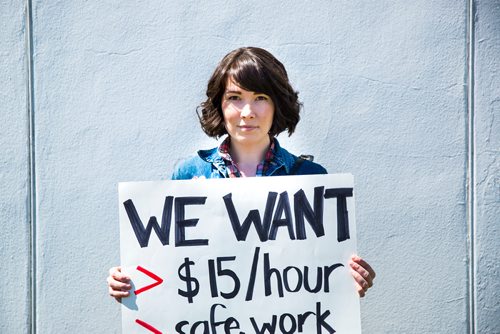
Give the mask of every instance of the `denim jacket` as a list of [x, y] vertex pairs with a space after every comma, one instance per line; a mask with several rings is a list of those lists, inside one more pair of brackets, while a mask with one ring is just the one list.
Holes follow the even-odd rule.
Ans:
[[[194, 177], [217, 178], [228, 178], [225, 162], [219, 154], [218, 147], [207, 150], [202, 150], [198, 151], [198, 155], [183, 161], [175, 170], [171, 178], [173, 180], [191, 179]], [[276, 176], [289, 175], [298, 158], [280, 146], [277, 140], [275, 140], [274, 158], [264, 176]], [[327, 174], [327, 170], [320, 165], [308, 160], [304, 160], [294, 174], [295, 175]]]

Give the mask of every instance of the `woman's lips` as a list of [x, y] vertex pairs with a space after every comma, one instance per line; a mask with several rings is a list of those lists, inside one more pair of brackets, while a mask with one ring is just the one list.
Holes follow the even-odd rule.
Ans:
[[239, 128], [243, 131], [250, 131], [258, 128], [258, 126], [242, 125], [238, 126], [238, 128]]

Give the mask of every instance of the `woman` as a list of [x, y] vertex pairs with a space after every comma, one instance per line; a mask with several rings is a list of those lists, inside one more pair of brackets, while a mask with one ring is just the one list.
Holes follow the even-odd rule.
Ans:
[[[264, 49], [252, 47], [247, 47], [234, 50], [225, 56], [218, 65], [209, 81], [206, 93], [208, 99], [201, 104], [201, 111], [198, 115], [203, 130], [208, 136], [217, 138], [227, 134], [226, 138], [219, 147], [208, 150], [199, 150], [198, 155], [182, 163], [172, 175], [172, 179], [215, 178], [292, 175], [323, 174], [328, 173], [322, 166], [305, 159], [296, 157], [280, 146], [275, 136], [286, 130], [291, 136], [300, 118], [299, 115], [301, 104], [298, 100], [298, 94], [290, 85], [285, 67], [274, 56]], [[375, 273], [368, 263], [357, 256], [353, 256], [350, 263], [352, 275], [356, 283], [359, 295], [363, 297], [368, 288], [372, 286]], [[128, 277], [121, 273], [121, 267], [110, 268], [108, 279], [109, 294], [117, 299], [128, 296], [131, 286]]]

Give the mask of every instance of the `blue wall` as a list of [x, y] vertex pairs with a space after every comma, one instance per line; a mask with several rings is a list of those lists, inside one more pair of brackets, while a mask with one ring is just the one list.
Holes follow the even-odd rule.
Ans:
[[[475, 20], [468, 22], [470, 2], [402, 1], [252, 1], [171, 2], [161, 1], [32, 1], [32, 11], [26, 9], [27, 3], [12, 0], [0, 2], [0, 149], [0, 206], [2, 273], [0, 295], [0, 333], [27, 333], [33, 328], [37, 333], [79, 332], [84, 333], [120, 333], [120, 308], [107, 294], [105, 280], [108, 268], [119, 263], [117, 182], [168, 178], [175, 164], [198, 149], [216, 145], [199, 130], [194, 108], [203, 98], [206, 83], [220, 57], [236, 47], [250, 45], [267, 48], [284, 63], [305, 107], [300, 125], [293, 137], [280, 136], [280, 140], [291, 152], [312, 154], [331, 172], [353, 172], [356, 184], [359, 251], [377, 270], [376, 285], [362, 301], [362, 325], [365, 333], [478, 333], [500, 333], [499, 233], [500, 201], [500, 57], [500, 3], [494, 0], [473, 2]], [[27, 14], [31, 13], [33, 49], [27, 47], [30, 35]]]

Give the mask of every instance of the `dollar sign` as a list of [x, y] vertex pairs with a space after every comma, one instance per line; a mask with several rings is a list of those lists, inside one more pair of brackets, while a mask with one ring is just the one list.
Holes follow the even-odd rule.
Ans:
[[[199, 291], [199, 283], [197, 279], [191, 276], [190, 266], [195, 264], [192, 260], [191, 262], [188, 257], [186, 257], [183, 264], [179, 267], [178, 272], [179, 277], [182, 281], [186, 282], [186, 291], [179, 289], [178, 290], [179, 295], [184, 296], [182, 297], [187, 297], [189, 303], [193, 303], [193, 297], [197, 295]], [[181, 273], [185, 268], [185, 275]], [[193, 289], [192, 284], [195, 284]]]

